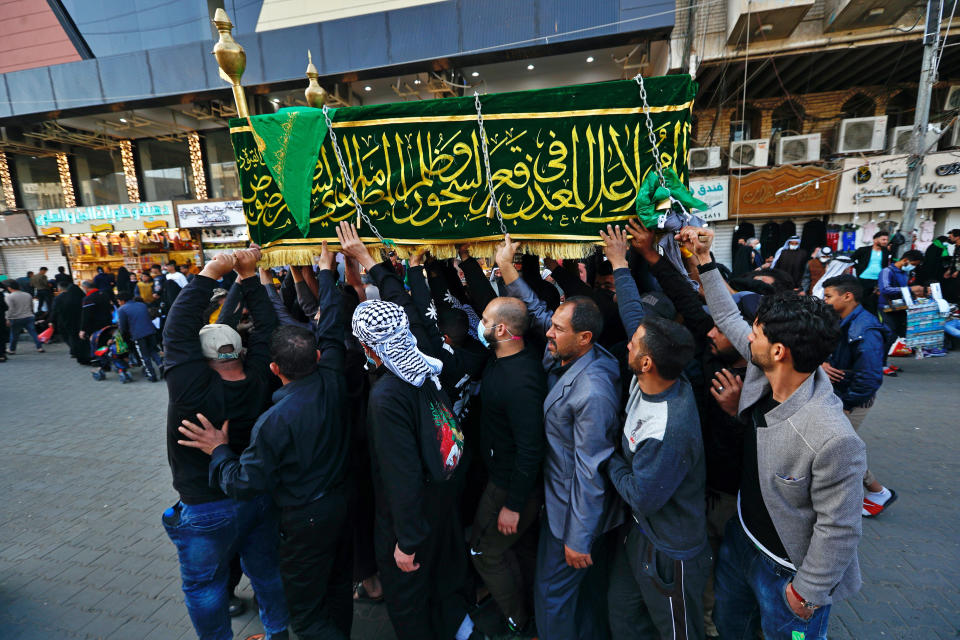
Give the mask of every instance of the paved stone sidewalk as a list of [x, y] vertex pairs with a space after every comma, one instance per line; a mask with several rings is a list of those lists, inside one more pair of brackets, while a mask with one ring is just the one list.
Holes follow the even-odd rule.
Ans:
[[[68, 358], [63, 345], [52, 345], [44, 355], [25, 347], [0, 368], [0, 485], [6, 489], [0, 515], [0, 633], [17, 640], [74, 638], [167, 639], [194, 638], [181, 597], [175, 553], [160, 524], [160, 512], [175, 501], [166, 461], [164, 433], [166, 402], [165, 385], [145, 382], [137, 371], [135, 384], [121, 385], [113, 374], [106, 382], [93, 382], [88, 371]], [[834, 608], [830, 638], [916, 638], [920, 639], [957, 638], [960, 627], [960, 592], [956, 578], [960, 549], [956, 451], [960, 450], [960, 354], [943, 359], [897, 361], [908, 371], [886, 384], [863, 429], [873, 470], [880, 480], [898, 491], [900, 498], [895, 507], [875, 521], [865, 521], [861, 555], [866, 584], [860, 595]], [[388, 640], [394, 637], [382, 606], [357, 605], [353, 638]], [[255, 614], [249, 613], [235, 621], [234, 630], [239, 639], [260, 630]], [[253, 595], [244, 580], [241, 594], [249, 600]]]

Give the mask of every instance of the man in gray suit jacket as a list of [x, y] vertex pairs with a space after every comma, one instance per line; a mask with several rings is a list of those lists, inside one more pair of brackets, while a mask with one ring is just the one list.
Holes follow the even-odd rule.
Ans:
[[679, 235], [685, 246], [695, 254], [707, 302], [716, 325], [749, 362], [742, 388], [738, 414], [750, 425], [745, 440], [744, 465], [738, 501], [738, 517], [729, 522], [719, 554], [715, 581], [716, 599], [715, 620], [722, 638], [752, 638], [760, 626], [767, 640], [825, 639], [831, 603], [855, 594], [862, 585], [856, 549], [861, 535], [862, 478], [866, 468], [865, 446], [853, 430], [826, 374], [819, 366], [833, 351], [839, 338], [839, 318], [821, 300], [786, 292], [762, 299], [752, 328], [744, 321], [709, 253], [713, 231], [685, 227]]
[[546, 517], [542, 521], [538, 552], [534, 599], [537, 628], [540, 640], [598, 640], [609, 636], [606, 626], [607, 553], [602, 536], [624, 520], [620, 500], [600, 467], [612, 456], [618, 443], [620, 391], [618, 362], [611, 354], [593, 341], [603, 329], [603, 320], [595, 301], [586, 297], [571, 297], [552, 313], [521, 278], [512, 261], [519, 247], [507, 234], [505, 244], [496, 255], [508, 295], [525, 301], [534, 326], [545, 332], [548, 344], [543, 363], [548, 375], [548, 394], [544, 402], [544, 422], [547, 446], [544, 467]]

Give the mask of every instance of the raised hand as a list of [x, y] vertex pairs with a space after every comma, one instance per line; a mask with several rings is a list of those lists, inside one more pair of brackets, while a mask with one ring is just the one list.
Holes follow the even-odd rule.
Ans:
[[411, 254], [409, 261], [409, 267], [415, 267], [424, 265], [429, 252], [429, 248], [421, 247], [415, 254]]
[[685, 226], [675, 235], [676, 240], [696, 256], [700, 264], [707, 264], [711, 262], [710, 251], [714, 236], [713, 230], [705, 227]]
[[602, 229], [599, 234], [605, 245], [604, 253], [614, 270], [628, 267], [626, 256], [628, 244], [625, 231], [619, 226], [608, 225], [605, 233]]
[[520, 243], [512, 241], [509, 234], [505, 234], [504, 244], [497, 249], [495, 256], [495, 260], [501, 271], [501, 275], [505, 284], [510, 284], [519, 278], [519, 273], [514, 265], [514, 256], [520, 247]]
[[328, 250], [327, 242], [323, 240], [322, 245], [321, 254], [318, 263], [321, 270], [333, 270], [335, 262], [336, 252], [332, 252]]
[[646, 228], [639, 219], [634, 218], [627, 221], [628, 229], [631, 235], [631, 246], [649, 263], [653, 263], [658, 261], [660, 257], [656, 247], [656, 234], [652, 231]]
[[240, 277], [243, 279], [256, 275], [257, 271], [257, 263], [261, 257], [259, 248], [252, 248], [235, 252], [235, 269]]
[[354, 259], [368, 270], [376, 264], [376, 261], [370, 253], [366, 246], [362, 243], [355, 227], [349, 222], [344, 219], [336, 229], [337, 235], [344, 255]]
[[211, 260], [206, 262], [201, 272], [203, 276], [218, 280], [235, 268], [236, 259], [233, 254], [224, 252], [217, 255]]

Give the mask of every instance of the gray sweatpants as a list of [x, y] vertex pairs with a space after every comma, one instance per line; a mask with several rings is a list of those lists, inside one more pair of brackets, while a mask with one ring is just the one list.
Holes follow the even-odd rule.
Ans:
[[612, 567], [608, 595], [609, 619], [613, 640], [633, 640], [637, 638], [657, 638], [679, 640], [693, 639], [701, 640], [705, 637], [703, 609], [703, 592], [712, 564], [712, 551], [707, 543], [694, 558], [687, 560], [676, 560], [657, 550], [632, 520], [623, 526]]

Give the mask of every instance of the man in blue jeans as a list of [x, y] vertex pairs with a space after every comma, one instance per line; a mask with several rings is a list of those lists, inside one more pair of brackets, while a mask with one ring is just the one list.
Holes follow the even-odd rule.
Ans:
[[[276, 510], [265, 494], [246, 501], [231, 500], [217, 485], [211, 486], [208, 475], [209, 457], [200, 451], [178, 445], [180, 423], [201, 413], [220, 424], [229, 420], [229, 448], [238, 455], [249, 445], [252, 426], [270, 403], [269, 338], [277, 324], [276, 316], [256, 272], [259, 250], [244, 250], [235, 255], [219, 254], [180, 294], [171, 309], [164, 330], [164, 338], [168, 394], [167, 437], [168, 459], [180, 501], [163, 514], [163, 523], [178, 552], [185, 601], [196, 632], [201, 640], [232, 640], [228, 588], [230, 559], [239, 552], [244, 573], [249, 577], [257, 597], [261, 621], [269, 639], [286, 639], [288, 616], [277, 558], [279, 538]], [[206, 325], [205, 310], [217, 281], [234, 267], [240, 276], [244, 302], [254, 322], [246, 354], [242, 353], [241, 337], [226, 325]]]
[[854, 432], [828, 375], [821, 367], [836, 347], [841, 333], [835, 312], [818, 298], [783, 292], [762, 298], [752, 326], [743, 319], [709, 251], [713, 230], [686, 226], [678, 236], [695, 256], [708, 307], [716, 324], [738, 352], [750, 360], [742, 386], [738, 409], [747, 424], [737, 514], [728, 524], [718, 558], [715, 581], [716, 603], [714, 620], [722, 638], [730, 640], [755, 638], [761, 629], [766, 640], [825, 640], [831, 605], [856, 593], [862, 586], [857, 550], [862, 531], [863, 477], [866, 471], [865, 445]]
[[118, 305], [117, 315], [119, 330], [135, 350], [143, 366], [145, 377], [152, 382], [158, 382], [157, 370], [154, 369], [154, 363], [162, 375], [162, 360], [159, 355], [159, 335], [152, 321], [148, 307], [145, 303], [133, 300], [133, 293], [125, 290], [117, 293]]

